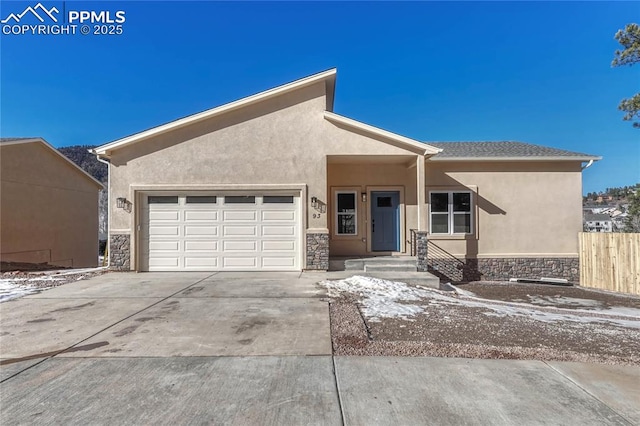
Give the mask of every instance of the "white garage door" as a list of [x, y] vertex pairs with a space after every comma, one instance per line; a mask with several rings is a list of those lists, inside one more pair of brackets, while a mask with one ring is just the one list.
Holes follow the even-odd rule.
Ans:
[[290, 270], [300, 270], [300, 196], [286, 195], [197, 195], [193, 194], [169, 195], [145, 195], [146, 202], [141, 213], [142, 225], [142, 269], [150, 271], [210, 271], [227, 270], [234, 271], [269, 270], [279, 271]]

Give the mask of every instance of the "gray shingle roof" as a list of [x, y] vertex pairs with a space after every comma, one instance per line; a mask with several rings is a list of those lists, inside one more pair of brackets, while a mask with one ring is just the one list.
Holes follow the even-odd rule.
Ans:
[[0, 138], [0, 142], [13, 142], [22, 140], [26, 140], [39, 139], [36, 137], [8, 137], [4, 138]]
[[509, 141], [504, 141], [500, 142], [424, 142], [430, 145], [444, 150], [431, 159], [435, 160], [460, 159], [465, 158], [472, 159], [476, 158], [497, 159], [506, 158], [523, 159], [557, 159], [578, 160], [586, 161], [591, 160], [597, 160], [601, 158], [597, 156], [537, 145], [519, 142]]

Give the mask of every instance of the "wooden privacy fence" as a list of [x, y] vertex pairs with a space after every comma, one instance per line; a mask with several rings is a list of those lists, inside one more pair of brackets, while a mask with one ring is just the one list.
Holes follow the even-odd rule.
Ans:
[[579, 233], [580, 247], [580, 285], [590, 287], [606, 290], [640, 295], [640, 233]]

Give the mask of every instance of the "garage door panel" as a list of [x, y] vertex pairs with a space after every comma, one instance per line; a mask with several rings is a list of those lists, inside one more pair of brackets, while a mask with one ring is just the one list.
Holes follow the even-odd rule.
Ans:
[[266, 225], [262, 225], [262, 236], [295, 236], [295, 226], [291, 225], [292, 226], [282, 226]]
[[185, 252], [194, 251], [198, 251], [217, 252], [219, 244], [218, 241], [212, 241], [208, 240], [204, 241], [190, 240], [184, 241], [184, 246]]
[[150, 271], [209, 270], [257, 271], [262, 270], [300, 270], [300, 200], [298, 196], [265, 196], [253, 194], [230, 196], [218, 194], [205, 195], [184, 193], [180, 195], [153, 195], [157, 198], [177, 199], [177, 203], [161, 203], [156, 201], [144, 205], [140, 211], [142, 220], [141, 237], [141, 264]]
[[258, 261], [257, 257], [237, 257], [223, 256], [223, 267], [230, 268], [250, 268], [254, 269], [258, 266]]
[[223, 236], [227, 237], [228, 236], [257, 236], [257, 225], [242, 226], [238, 225], [232, 226], [234, 225], [223, 225]]
[[290, 256], [288, 257], [262, 257], [262, 268], [293, 268], [295, 265], [295, 256]]
[[218, 236], [218, 227], [213, 225], [205, 226], [186, 225], [184, 234], [186, 237], [193, 236]]
[[227, 210], [223, 212], [223, 219], [225, 222], [234, 221], [256, 221], [257, 215], [257, 211], [253, 210]]
[[185, 259], [185, 268], [194, 267], [217, 268], [218, 266], [217, 257], [190, 257], [186, 256]]
[[277, 221], [275, 222], [282, 221], [295, 221], [295, 211], [286, 211], [270, 210], [268, 211], [262, 211], [262, 222]]
[[177, 268], [179, 265], [179, 257], [170, 257], [150, 256], [149, 261], [149, 266], [152, 267], [164, 267], [164, 268], [168, 267]]
[[218, 212], [210, 210], [186, 210], [185, 213], [185, 221], [189, 222], [208, 221], [206, 222], [214, 221], [218, 221]]
[[148, 244], [149, 249], [151, 252], [158, 251], [172, 251], [176, 252], [179, 251], [179, 241], [164, 241], [150, 240]]
[[288, 252], [294, 252], [296, 249], [296, 244], [294, 241], [275, 240], [271, 241], [261, 241], [262, 251], [265, 252], [281, 251]]
[[179, 221], [179, 211], [175, 210], [149, 210], [149, 216], [150, 220], [155, 221]]
[[150, 240], [160, 236], [179, 236], [179, 226], [173, 225], [153, 225], [149, 227], [149, 236]]
[[227, 241], [223, 241], [223, 251], [227, 252], [231, 252], [235, 251], [244, 252], [250, 251], [251, 252], [258, 252], [258, 242], [254, 240], [229, 240]]

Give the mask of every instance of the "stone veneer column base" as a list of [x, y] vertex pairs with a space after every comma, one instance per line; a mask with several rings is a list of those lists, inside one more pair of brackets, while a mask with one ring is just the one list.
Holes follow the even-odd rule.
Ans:
[[415, 240], [416, 264], [418, 272], [428, 272], [428, 233], [425, 231], [415, 231]]
[[109, 254], [109, 266], [111, 270], [130, 271], [130, 234], [114, 234], [110, 236]]
[[329, 268], [329, 233], [307, 233], [306, 238], [306, 270], [310, 270], [327, 271]]

